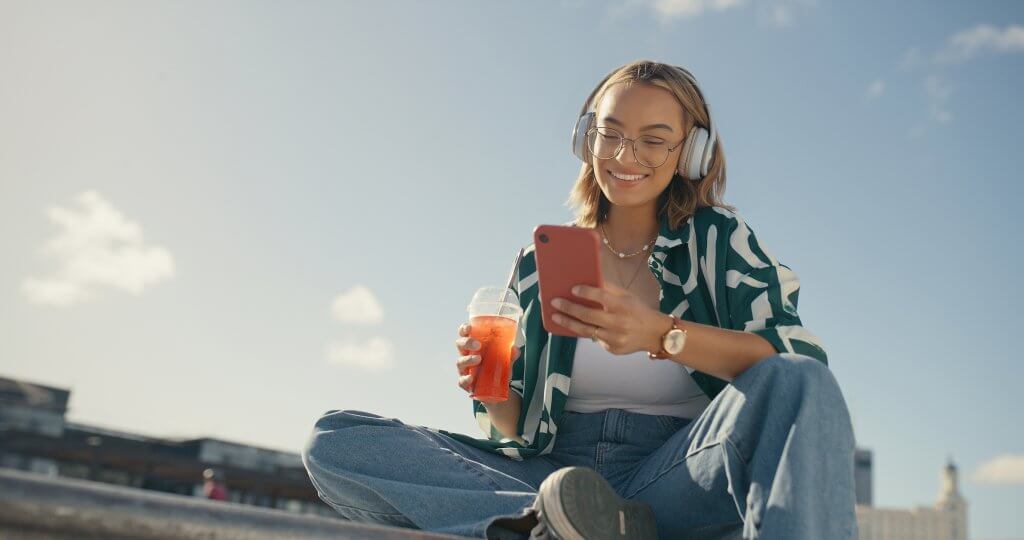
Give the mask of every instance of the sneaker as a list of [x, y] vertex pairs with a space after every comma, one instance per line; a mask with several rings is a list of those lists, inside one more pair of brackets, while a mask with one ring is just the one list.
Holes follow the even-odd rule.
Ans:
[[538, 522], [531, 532], [530, 539], [545, 540], [657, 540], [657, 531], [653, 513], [648, 503], [621, 498], [601, 475], [591, 468], [574, 466], [561, 468], [547, 477], [541, 485], [533, 507]]

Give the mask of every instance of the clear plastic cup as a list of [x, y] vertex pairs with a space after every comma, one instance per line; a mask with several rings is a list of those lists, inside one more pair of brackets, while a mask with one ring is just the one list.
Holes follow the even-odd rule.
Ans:
[[498, 402], [508, 400], [512, 352], [518, 327], [523, 311], [519, 304], [515, 291], [499, 286], [485, 286], [477, 290], [467, 308], [470, 319], [470, 337], [480, 342], [481, 348], [473, 352], [481, 357], [481, 363], [466, 369], [469, 373], [476, 372], [472, 398], [488, 402]]

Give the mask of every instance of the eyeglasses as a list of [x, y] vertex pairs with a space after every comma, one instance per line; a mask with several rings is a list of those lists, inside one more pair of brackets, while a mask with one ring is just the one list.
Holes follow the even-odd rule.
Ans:
[[587, 131], [587, 144], [591, 154], [599, 159], [610, 159], [618, 155], [626, 141], [630, 142], [637, 162], [646, 167], [657, 168], [666, 162], [671, 152], [685, 141], [685, 138], [675, 145], [670, 147], [666, 141], [657, 137], [647, 136], [635, 140], [626, 138], [621, 133], [614, 129], [605, 127], [593, 127]]

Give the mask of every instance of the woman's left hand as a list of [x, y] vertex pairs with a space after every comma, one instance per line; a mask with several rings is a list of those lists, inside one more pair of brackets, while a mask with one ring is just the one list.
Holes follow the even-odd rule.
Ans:
[[[604, 308], [591, 308], [564, 298], [552, 298], [552, 306], [560, 312], [553, 315], [555, 322], [583, 336], [593, 339], [610, 353], [620, 355], [641, 351], [658, 351], [661, 347], [661, 336], [670, 329], [671, 321], [668, 315], [648, 307], [637, 295], [610, 282], [600, 288], [584, 285], [576, 285], [572, 291], [573, 295], [600, 303]], [[598, 337], [593, 338], [596, 328]]]

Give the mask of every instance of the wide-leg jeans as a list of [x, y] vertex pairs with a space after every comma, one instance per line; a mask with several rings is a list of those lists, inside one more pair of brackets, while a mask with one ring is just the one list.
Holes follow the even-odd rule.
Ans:
[[589, 466], [605, 477], [621, 497], [648, 502], [653, 509], [660, 538], [856, 539], [853, 473], [854, 436], [846, 403], [831, 371], [818, 360], [802, 354], [781, 353], [761, 360], [734, 380], [694, 419], [636, 413], [617, 408], [594, 413], [562, 412], [552, 452], [519, 461], [467, 445], [432, 429], [357, 410], [330, 411], [318, 420], [301, 456], [319, 496], [346, 518], [479, 538], [526, 538], [503, 527], [499, 520], [515, 519], [529, 513], [543, 479], [564, 466]]

